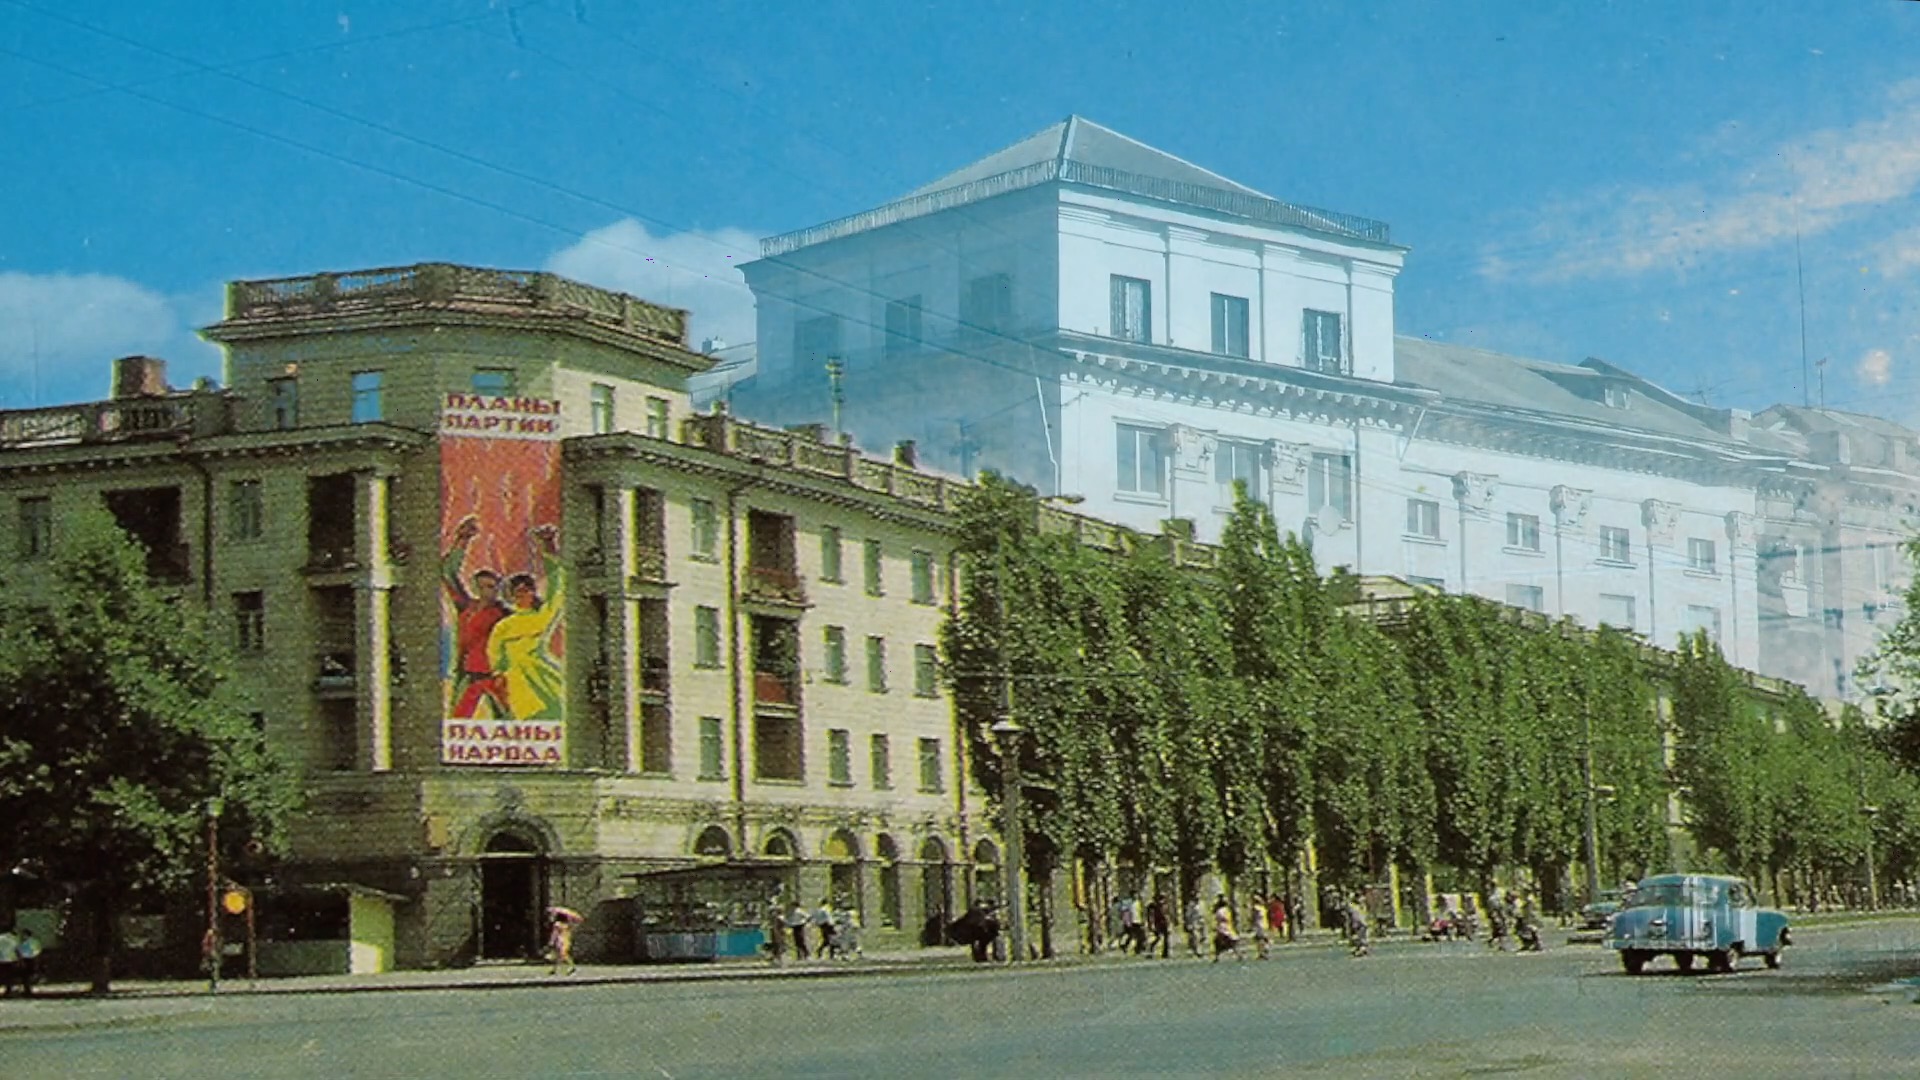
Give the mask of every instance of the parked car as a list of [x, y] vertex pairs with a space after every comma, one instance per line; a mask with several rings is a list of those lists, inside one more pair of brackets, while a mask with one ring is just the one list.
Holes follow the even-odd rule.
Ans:
[[1781, 911], [1759, 906], [1752, 886], [1742, 878], [1721, 875], [1673, 874], [1648, 877], [1624, 896], [1621, 909], [1610, 918], [1604, 945], [1619, 952], [1625, 972], [1639, 975], [1649, 960], [1661, 955], [1671, 956], [1681, 971], [1691, 970], [1696, 960], [1704, 958], [1710, 970], [1720, 972], [1736, 970], [1743, 955], [1760, 954], [1769, 968], [1780, 967], [1783, 949], [1791, 943], [1787, 918]]
[[1594, 900], [1581, 908], [1579, 914], [1579, 929], [1586, 931], [1606, 929], [1613, 914], [1621, 909], [1623, 894], [1621, 890], [1602, 890]]

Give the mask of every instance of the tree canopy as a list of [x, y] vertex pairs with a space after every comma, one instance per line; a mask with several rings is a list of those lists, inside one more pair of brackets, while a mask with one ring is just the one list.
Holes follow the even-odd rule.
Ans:
[[219, 836], [231, 859], [253, 842], [270, 852], [281, 849], [296, 789], [237, 699], [217, 647], [196, 610], [149, 585], [143, 554], [102, 515], [75, 520], [48, 563], [17, 565], [0, 574], [0, 820], [0, 861], [71, 889], [80, 907], [92, 915], [96, 948], [109, 955], [113, 917], [130, 903], [165, 896], [204, 875], [209, 803], [220, 801]]

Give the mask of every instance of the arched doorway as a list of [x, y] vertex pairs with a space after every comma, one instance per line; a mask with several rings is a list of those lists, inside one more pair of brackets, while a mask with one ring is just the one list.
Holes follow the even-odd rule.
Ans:
[[883, 834], [878, 837], [876, 844], [876, 854], [879, 861], [880, 925], [889, 928], [901, 927], [901, 887], [898, 846], [891, 835]]
[[939, 838], [929, 837], [919, 846], [918, 857], [922, 865], [922, 910], [927, 921], [923, 939], [927, 944], [939, 944], [945, 941], [945, 928], [959, 914], [953, 910], [951, 886], [948, 870], [949, 851]]
[[829, 862], [830, 894], [836, 907], [847, 906], [858, 912], [863, 908], [859, 876], [859, 861], [860, 854], [858, 840], [846, 829], [837, 829], [827, 839], [824, 853]]
[[990, 901], [999, 906], [1005, 907], [1006, 898], [1002, 896], [999, 851], [991, 840], [982, 839], [976, 844], [973, 855], [975, 888], [974, 897], [977, 902], [983, 900]]
[[694, 855], [725, 858], [731, 854], [731, 838], [726, 829], [719, 826], [709, 826], [700, 833], [694, 844]]
[[548, 863], [539, 844], [519, 831], [502, 830], [489, 839], [480, 857], [480, 957], [487, 959], [524, 959], [538, 954], [542, 944], [542, 925], [547, 893]]
[[762, 854], [770, 859], [792, 860], [793, 871], [783, 877], [782, 888], [789, 902], [798, 902], [804, 905], [807, 901], [800, 894], [799, 865], [799, 845], [794, 836], [784, 828], [775, 828], [768, 833], [762, 843]]

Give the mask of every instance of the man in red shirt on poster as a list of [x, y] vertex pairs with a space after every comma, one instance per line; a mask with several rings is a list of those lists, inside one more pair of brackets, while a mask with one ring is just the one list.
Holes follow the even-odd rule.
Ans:
[[454, 703], [449, 715], [456, 719], [478, 718], [482, 701], [487, 703], [491, 717], [509, 716], [502, 682], [493, 670], [488, 648], [494, 625], [509, 613], [507, 605], [498, 598], [499, 575], [491, 569], [479, 569], [471, 575], [472, 593], [468, 591], [462, 580], [464, 560], [470, 543], [479, 533], [478, 518], [469, 514], [456, 526], [451, 547], [443, 560], [442, 577], [457, 612], [455, 648]]

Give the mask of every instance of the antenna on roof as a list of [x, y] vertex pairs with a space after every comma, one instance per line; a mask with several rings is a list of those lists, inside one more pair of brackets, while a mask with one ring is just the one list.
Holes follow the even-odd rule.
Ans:
[[1819, 406], [1823, 411], [1826, 407], [1824, 385], [1824, 370], [1829, 360], [1824, 357], [1813, 365], [1818, 369]]
[[1804, 285], [1803, 263], [1801, 251], [1801, 236], [1798, 215], [1798, 201], [1796, 196], [1794, 202], [1794, 213], [1796, 272], [1800, 320], [1800, 347], [1802, 364], [1803, 408], [1811, 405], [1809, 398], [1811, 389], [1808, 368], [1808, 359], [1806, 329], [1806, 307]]

